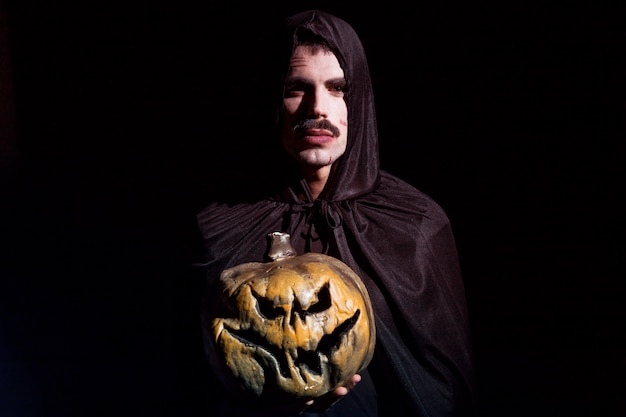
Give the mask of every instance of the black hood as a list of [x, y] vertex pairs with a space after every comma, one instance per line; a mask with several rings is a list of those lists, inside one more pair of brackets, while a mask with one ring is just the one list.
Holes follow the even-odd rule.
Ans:
[[378, 137], [376, 117], [371, 79], [364, 48], [354, 29], [342, 19], [321, 11], [312, 10], [299, 13], [287, 19], [285, 27], [287, 33], [281, 38], [287, 42], [283, 49], [283, 81], [289, 65], [289, 61], [295, 47], [295, 40], [302, 31], [308, 31], [323, 38], [330, 46], [342, 67], [347, 83], [348, 133], [347, 148], [345, 154], [336, 162], [331, 176], [321, 198], [333, 201], [347, 200], [372, 191], [378, 182], [380, 174], [379, 169]]

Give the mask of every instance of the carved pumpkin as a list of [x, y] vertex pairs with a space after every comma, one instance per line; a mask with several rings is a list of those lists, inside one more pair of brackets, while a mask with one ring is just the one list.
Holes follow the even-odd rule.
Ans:
[[231, 390], [258, 398], [315, 398], [343, 385], [356, 373], [364, 369], [372, 358], [375, 342], [375, 325], [371, 303], [363, 282], [354, 271], [338, 259], [323, 254], [311, 253], [297, 256], [290, 244], [289, 235], [277, 232], [269, 235], [272, 240], [269, 256], [273, 261], [265, 263], [245, 263], [223, 271], [204, 322], [205, 343], [210, 364]]

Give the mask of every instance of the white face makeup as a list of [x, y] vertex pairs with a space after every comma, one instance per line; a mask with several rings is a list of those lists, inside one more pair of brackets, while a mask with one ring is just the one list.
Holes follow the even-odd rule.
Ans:
[[328, 176], [331, 166], [346, 150], [348, 127], [348, 111], [344, 96], [346, 84], [343, 71], [335, 55], [329, 52], [320, 50], [313, 55], [309, 47], [298, 46], [292, 56], [290, 68], [285, 84], [283, 103], [283, 146], [299, 163], [305, 175], [317, 172], [323, 176]]

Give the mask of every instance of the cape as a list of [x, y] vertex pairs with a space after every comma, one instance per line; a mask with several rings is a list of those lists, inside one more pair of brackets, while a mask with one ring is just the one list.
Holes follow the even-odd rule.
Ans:
[[[377, 342], [374, 356], [366, 372], [367, 379], [331, 409], [329, 415], [376, 416], [375, 406], [380, 416], [397, 415], [422, 416], [473, 416], [474, 405], [472, 353], [464, 288], [451, 224], [444, 210], [428, 196], [402, 180], [380, 169], [377, 126], [373, 90], [363, 45], [353, 28], [343, 20], [323, 12], [313, 10], [297, 14], [287, 19], [282, 47], [282, 77], [286, 72], [295, 34], [301, 30], [311, 31], [325, 38], [337, 56], [348, 83], [347, 93], [349, 137], [346, 152], [335, 164], [326, 187], [318, 199], [313, 200], [307, 184], [283, 152], [276, 152], [276, 173], [281, 180], [268, 179], [266, 183], [278, 188], [258, 200], [222, 199], [213, 202], [197, 214], [198, 226], [204, 242], [207, 285], [217, 279], [222, 270], [242, 263], [266, 261], [267, 234], [277, 231], [288, 233], [298, 254], [312, 251], [325, 253], [339, 259], [352, 268], [364, 282], [371, 298], [376, 319]], [[375, 389], [375, 397], [368, 393], [367, 389]], [[366, 408], [357, 414], [354, 408]], [[281, 142], [277, 136], [273, 146]]]

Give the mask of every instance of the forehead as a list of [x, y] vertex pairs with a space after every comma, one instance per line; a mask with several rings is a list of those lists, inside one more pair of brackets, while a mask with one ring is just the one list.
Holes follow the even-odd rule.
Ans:
[[294, 51], [290, 60], [290, 73], [313, 70], [327, 73], [335, 77], [343, 77], [343, 71], [335, 55], [330, 51], [306, 45], [299, 45]]

